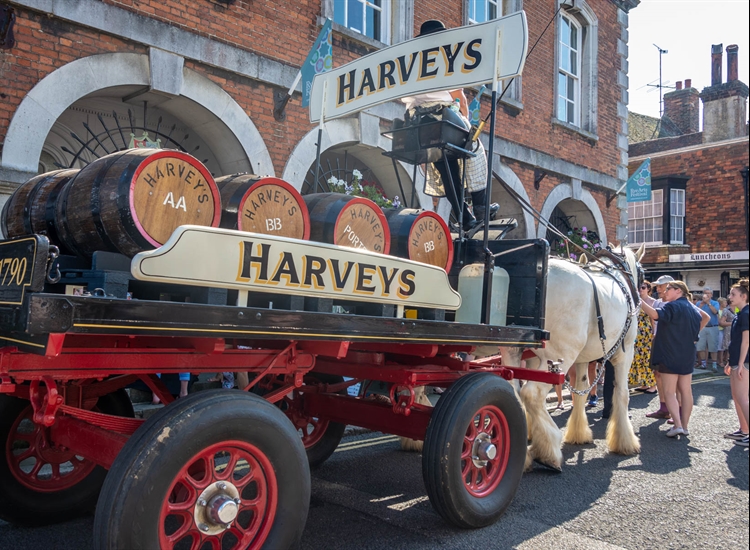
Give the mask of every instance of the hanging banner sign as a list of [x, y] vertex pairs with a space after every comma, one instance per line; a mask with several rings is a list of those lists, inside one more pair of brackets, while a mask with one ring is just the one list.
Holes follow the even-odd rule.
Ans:
[[455, 89], [478, 85], [519, 75], [522, 71], [528, 47], [528, 33], [525, 13], [521, 11], [493, 21], [443, 31], [410, 40], [378, 51], [331, 71], [315, 76], [310, 101], [310, 121], [314, 123], [321, 119], [330, 120], [399, 98], [430, 92]]
[[131, 273], [138, 280], [263, 292], [454, 310], [460, 306], [461, 296], [450, 287], [447, 273], [439, 267], [358, 249], [262, 234], [201, 226], [184, 225], [177, 228], [167, 242], [160, 248], [136, 254], [131, 263]]
[[647, 158], [631, 176], [627, 181], [627, 202], [651, 201], [651, 159]]

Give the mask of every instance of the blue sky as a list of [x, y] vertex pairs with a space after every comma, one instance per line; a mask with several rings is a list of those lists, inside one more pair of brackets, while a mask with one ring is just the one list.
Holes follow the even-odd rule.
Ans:
[[[634, 112], [659, 117], [659, 90], [647, 84], [659, 84], [659, 52], [655, 44], [669, 52], [662, 55], [662, 80], [664, 85], [674, 86], [675, 82], [692, 78], [692, 86], [700, 91], [710, 85], [711, 45], [722, 43], [725, 49], [730, 44], [738, 44], [739, 79], [749, 86], [748, 69], [750, 65], [750, 0], [642, 0], [638, 7], [629, 12], [629, 109]], [[726, 53], [721, 76], [726, 80]], [[664, 94], [672, 90], [664, 89]]]

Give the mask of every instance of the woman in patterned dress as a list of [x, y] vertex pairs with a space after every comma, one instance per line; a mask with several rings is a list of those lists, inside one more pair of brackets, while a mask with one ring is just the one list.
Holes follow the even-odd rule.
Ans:
[[[641, 309], [638, 316], [638, 330], [635, 343], [635, 355], [631, 367], [629, 375], [629, 383], [632, 385], [639, 385], [635, 390], [650, 394], [657, 393], [655, 376], [650, 364], [651, 348], [653, 336], [653, 323], [650, 317]], [[640, 286], [639, 291], [641, 299], [650, 305], [654, 300], [650, 297], [651, 285], [648, 281], [644, 281]]]

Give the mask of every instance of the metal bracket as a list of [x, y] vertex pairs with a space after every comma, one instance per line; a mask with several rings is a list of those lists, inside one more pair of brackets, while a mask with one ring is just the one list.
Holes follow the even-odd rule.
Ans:
[[[54, 424], [57, 411], [63, 403], [64, 399], [58, 392], [56, 383], [50, 376], [43, 376], [41, 380], [32, 380], [30, 384], [29, 393], [30, 400], [33, 410], [33, 420], [36, 424], [40, 424], [49, 427]], [[39, 385], [43, 382], [46, 387], [46, 392], [43, 392]]]
[[[390, 396], [394, 414], [401, 414], [408, 417], [411, 413], [411, 408], [414, 404], [415, 395], [413, 386], [398, 386], [394, 384], [390, 389]], [[401, 393], [405, 391], [409, 393]]]

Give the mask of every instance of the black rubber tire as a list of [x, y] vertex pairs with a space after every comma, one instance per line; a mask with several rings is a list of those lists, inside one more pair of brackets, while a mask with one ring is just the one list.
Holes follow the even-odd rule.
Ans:
[[278, 497], [274, 521], [264, 541], [254, 541], [251, 548], [261, 544], [265, 548], [284, 549], [296, 547], [299, 543], [308, 514], [311, 486], [309, 470], [302, 443], [291, 423], [277, 407], [248, 392], [220, 389], [198, 392], [168, 405], [153, 416], [131, 437], [116, 459], [104, 483], [94, 519], [94, 549], [150, 549], [159, 547], [160, 512], [175, 476], [193, 456], [212, 445], [232, 440], [245, 442], [256, 447], [269, 459], [276, 477]]
[[[101, 487], [107, 474], [106, 470], [97, 466], [87, 476], [74, 486], [54, 492], [39, 492], [22, 485], [11, 472], [5, 457], [6, 444], [12, 426], [18, 418], [31, 404], [27, 401], [0, 394], [0, 446], [2, 450], [0, 457], [0, 518], [10, 523], [27, 526], [42, 526], [70, 520], [94, 511]], [[101, 397], [97, 404], [97, 410], [104, 413], [131, 418], [134, 416], [133, 408], [126, 392], [122, 389]]]
[[[526, 451], [526, 424], [524, 412], [510, 384], [495, 374], [487, 373], [475, 373], [466, 375], [453, 384], [438, 400], [427, 429], [423, 451], [423, 476], [428, 496], [434, 508], [445, 520], [458, 527], [465, 528], [478, 528], [492, 524], [503, 514], [515, 495], [523, 473]], [[495, 406], [505, 417], [509, 430], [509, 454], [505, 471], [494, 490], [485, 496], [477, 497], [467, 490], [461, 472], [461, 453], [465, 434], [476, 413], [485, 406]]]
[[[323, 464], [335, 451], [343, 437], [347, 425], [331, 421], [326, 428], [325, 432], [319, 441], [313, 445], [306, 448], [306, 452], [309, 464], [311, 468], [316, 468]], [[323, 383], [332, 384], [343, 383], [343, 377], [318, 373], [310, 373]], [[341, 394], [346, 396], [346, 390], [342, 390]]]

